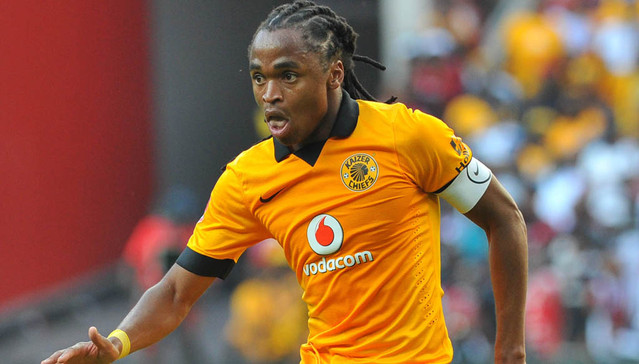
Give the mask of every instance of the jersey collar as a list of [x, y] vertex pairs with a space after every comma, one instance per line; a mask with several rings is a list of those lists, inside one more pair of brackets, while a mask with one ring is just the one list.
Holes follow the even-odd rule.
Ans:
[[[349, 94], [343, 89], [343, 94], [336, 120], [330, 133], [329, 137], [344, 138], [350, 136], [356, 127], [359, 114], [359, 106], [355, 100], [351, 98]], [[306, 145], [297, 151], [293, 153], [313, 167], [315, 164], [326, 141], [326, 140]], [[275, 158], [278, 163], [285, 159], [292, 153], [287, 147], [279, 142], [276, 138], [272, 138], [274, 145], [274, 152]]]

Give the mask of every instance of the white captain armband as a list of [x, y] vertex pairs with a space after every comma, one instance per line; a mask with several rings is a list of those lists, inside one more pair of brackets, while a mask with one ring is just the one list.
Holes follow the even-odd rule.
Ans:
[[461, 171], [455, 179], [440, 192], [436, 193], [463, 214], [472, 209], [483, 195], [487, 189], [492, 178], [492, 171], [482, 163], [473, 157], [465, 169]]

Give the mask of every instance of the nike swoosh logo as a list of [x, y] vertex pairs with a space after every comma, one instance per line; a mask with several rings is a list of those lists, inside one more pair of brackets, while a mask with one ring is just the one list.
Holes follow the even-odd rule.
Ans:
[[284, 187], [270, 196], [265, 198], [261, 196], [260, 197], [259, 199], [261, 203], [265, 203], [269, 202], [281, 192], [286, 188]]
[[479, 172], [479, 164], [476, 164], [476, 170], [473, 172], [475, 176], [478, 176]]

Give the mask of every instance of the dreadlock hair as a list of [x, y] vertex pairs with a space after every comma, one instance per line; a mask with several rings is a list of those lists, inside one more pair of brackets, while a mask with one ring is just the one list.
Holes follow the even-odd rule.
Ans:
[[[311, 1], [296, 0], [292, 3], [281, 5], [273, 9], [255, 32], [249, 51], [253, 44], [256, 35], [262, 30], [272, 31], [282, 29], [296, 29], [302, 31], [302, 36], [308, 45], [310, 50], [323, 56], [320, 63], [327, 68], [331, 61], [337, 59], [341, 60], [344, 66], [344, 80], [341, 87], [356, 99], [363, 99], [373, 101], [378, 101], [363, 86], [358, 79], [354, 71], [354, 61], [362, 62], [381, 70], [387, 69], [384, 65], [368, 57], [355, 54], [357, 34], [344, 18], [338, 15], [327, 6], [318, 5]], [[385, 103], [393, 103], [397, 97], [392, 97]]]

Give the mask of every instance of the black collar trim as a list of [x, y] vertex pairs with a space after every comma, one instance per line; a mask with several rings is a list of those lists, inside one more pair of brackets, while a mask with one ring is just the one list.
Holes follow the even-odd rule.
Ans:
[[[359, 113], [359, 106], [355, 100], [351, 98], [347, 92], [343, 89], [343, 94], [336, 120], [329, 137], [345, 138], [351, 135], [357, 125]], [[293, 153], [313, 167], [316, 162], [326, 141], [326, 140], [306, 145], [297, 151]], [[292, 154], [288, 147], [280, 143], [276, 138], [272, 138], [274, 145], [274, 151], [275, 159], [278, 163], [282, 161]]]

